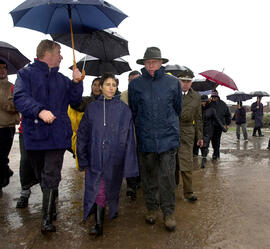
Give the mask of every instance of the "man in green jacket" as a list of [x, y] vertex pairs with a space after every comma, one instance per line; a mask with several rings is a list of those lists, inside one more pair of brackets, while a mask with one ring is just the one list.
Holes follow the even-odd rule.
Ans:
[[180, 81], [182, 88], [182, 94], [183, 98], [182, 105], [182, 112], [180, 118], [180, 146], [178, 152], [179, 162], [181, 174], [183, 181], [184, 198], [190, 202], [194, 202], [198, 199], [193, 193], [192, 181], [193, 161], [193, 149], [195, 134], [198, 140], [197, 145], [201, 147], [203, 146], [202, 131], [202, 120], [201, 99], [200, 94], [196, 92], [191, 88], [192, 80], [194, 76], [193, 72], [188, 68], [184, 67], [185, 70], [181, 71], [178, 77]]

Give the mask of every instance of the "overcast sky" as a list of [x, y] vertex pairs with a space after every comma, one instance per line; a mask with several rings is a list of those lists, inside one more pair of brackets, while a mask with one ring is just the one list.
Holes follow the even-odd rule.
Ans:
[[[169, 59], [169, 64], [176, 64], [187, 66], [193, 70], [197, 78], [201, 78], [198, 73], [209, 69], [222, 70], [234, 80], [240, 91], [248, 92], [258, 90], [266, 91], [270, 94], [269, 73], [270, 47], [269, 25], [270, 21], [269, 8], [269, 0], [169, 0], [165, 1], [149, 0], [109, 0], [109, 2], [120, 9], [129, 16], [121, 23], [116, 31], [129, 41], [130, 56], [123, 57], [129, 62], [132, 69], [140, 70], [141, 66], [136, 64], [137, 58], [142, 58], [146, 48], [150, 46], [158, 46], [162, 52], [162, 56]], [[12, 0], [3, 2], [0, 11], [1, 27], [0, 40], [7, 42], [18, 48], [21, 52], [31, 60], [35, 57], [35, 50], [40, 40], [50, 37], [38, 32], [14, 26], [9, 12], [24, 1], [21, 0]], [[71, 72], [67, 69], [72, 63], [72, 49], [62, 46], [62, 54], [64, 58], [61, 64], [61, 72], [71, 77]], [[226, 95], [232, 94], [233, 90], [219, 85], [218, 90], [222, 99], [226, 100]], [[120, 75], [120, 90], [126, 90], [128, 73]], [[84, 94], [88, 94], [91, 77], [86, 77]], [[84, 54], [76, 53], [77, 62]], [[263, 102], [270, 101], [268, 96]], [[15, 75], [9, 78], [15, 81]], [[252, 102], [247, 100], [246, 104]]]

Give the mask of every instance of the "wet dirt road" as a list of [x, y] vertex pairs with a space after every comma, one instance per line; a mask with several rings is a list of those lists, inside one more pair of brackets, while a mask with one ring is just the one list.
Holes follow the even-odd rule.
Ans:
[[249, 142], [236, 142], [235, 133], [229, 132], [223, 135], [221, 150], [221, 160], [214, 163], [210, 158], [212, 153], [210, 149], [206, 169], [199, 169], [201, 157], [195, 158], [194, 187], [198, 200], [194, 205], [182, 200], [182, 186], [178, 187], [176, 194], [176, 210], [177, 228], [175, 232], [169, 233], [164, 230], [162, 213], [160, 213], [156, 224], [151, 226], [145, 223], [143, 216], [145, 212], [145, 207], [141, 191], [139, 189], [137, 201], [130, 201], [125, 195], [125, 182], [123, 186], [120, 198], [119, 217], [111, 222], [108, 218], [108, 211], [105, 220], [103, 238], [94, 239], [88, 235], [89, 228], [93, 223], [93, 219], [88, 220], [86, 224], [81, 224], [83, 209], [82, 205], [84, 182], [83, 173], [78, 172], [75, 168], [75, 163], [70, 153], [66, 152], [60, 187], [60, 194], [58, 204], [58, 218], [56, 222], [57, 232], [46, 236], [40, 234], [41, 214], [41, 192], [39, 186], [33, 186], [28, 208], [22, 210], [14, 208], [20, 192], [18, 135], [16, 135], [10, 156], [10, 167], [14, 170], [14, 174], [9, 185], [3, 189], [3, 194], [0, 198], [0, 249], [19, 248], [33, 248], [48, 249], [52, 248], [134, 249], [216, 249], [270, 249], [270, 151], [265, 150], [270, 134], [265, 132], [265, 138], [254, 138], [250, 136]]

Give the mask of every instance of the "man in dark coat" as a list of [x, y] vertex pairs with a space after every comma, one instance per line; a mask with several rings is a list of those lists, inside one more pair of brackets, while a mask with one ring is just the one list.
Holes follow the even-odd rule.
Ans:
[[202, 95], [201, 98], [202, 109], [203, 125], [203, 146], [201, 149], [202, 157], [202, 161], [201, 168], [205, 168], [206, 160], [209, 150], [208, 151], [210, 141], [211, 141], [213, 135], [214, 129], [214, 124], [219, 125], [223, 132], [226, 132], [227, 130], [217, 116], [216, 111], [209, 103], [209, 100], [207, 95]]
[[240, 138], [240, 128], [242, 128], [242, 131], [244, 139], [247, 143], [248, 139], [248, 134], [246, 128], [246, 111], [244, 107], [242, 105], [242, 101], [238, 101], [240, 102], [237, 102], [237, 109], [236, 109], [234, 114], [232, 120], [235, 121], [236, 125], [236, 133], [237, 139], [239, 142]]
[[142, 76], [138, 77], [130, 82], [128, 90], [128, 96], [129, 106], [132, 112], [134, 121], [138, 146], [139, 160], [142, 188], [148, 212], [145, 218], [146, 222], [153, 225], [156, 221], [157, 211], [160, 206], [164, 216], [165, 227], [168, 231], [172, 231], [176, 228], [176, 223], [174, 215], [175, 203], [175, 156], [179, 143], [179, 118], [181, 111], [182, 92], [180, 84], [177, 78], [165, 73], [165, 69], [162, 64], [168, 62], [168, 59], [162, 58], [160, 49], [156, 47], [147, 48], [143, 59], [137, 60], [137, 64], [146, 66], [141, 70]]
[[261, 102], [261, 96], [258, 96], [257, 99], [257, 101], [253, 103], [252, 104], [251, 106], [252, 116], [255, 121], [252, 137], [253, 136], [257, 137], [256, 132], [258, 131], [259, 138], [264, 136], [261, 131], [261, 129], [263, 126], [263, 121], [262, 123], [263, 115], [263, 104]]
[[[211, 101], [210, 105], [216, 110], [216, 114], [219, 119], [228, 131], [229, 126], [231, 122], [231, 114], [229, 109], [225, 102], [221, 100], [216, 89], [211, 94]], [[218, 123], [214, 121], [214, 130], [213, 135], [211, 140], [213, 149], [213, 154], [211, 159], [216, 160], [220, 158], [220, 142], [222, 133], [222, 129]]]
[[61, 178], [61, 172], [64, 153], [66, 149], [71, 147], [71, 139], [72, 133], [71, 124], [67, 113], [68, 105], [73, 104], [75, 105], [81, 102], [83, 87], [81, 80], [81, 73], [77, 68], [73, 72], [73, 81], [58, 72], [60, 63], [63, 58], [60, 52], [60, 45], [55, 42], [48, 40], [42, 40], [37, 48], [37, 59], [30, 65], [20, 70], [18, 73], [14, 91], [14, 102], [16, 107], [22, 115], [22, 124], [24, 143], [26, 149], [36, 176], [40, 183], [41, 188], [43, 192], [42, 215], [43, 213], [41, 231], [42, 233], [51, 232], [55, 232], [56, 228], [52, 223], [52, 216], [55, 211], [55, 199], [57, 195], [57, 191]]

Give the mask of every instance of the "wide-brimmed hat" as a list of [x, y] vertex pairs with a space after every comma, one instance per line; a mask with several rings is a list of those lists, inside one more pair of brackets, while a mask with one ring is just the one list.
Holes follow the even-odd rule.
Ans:
[[185, 66], [180, 67], [182, 68], [182, 69], [177, 76], [180, 80], [185, 80], [190, 81], [194, 78], [194, 74], [192, 70]]
[[169, 60], [165, 58], [162, 58], [160, 49], [156, 47], [148, 47], [145, 52], [144, 55], [143, 59], [138, 59], [136, 62], [137, 64], [144, 65], [144, 62], [145, 60], [154, 59], [162, 60], [164, 62], [162, 62], [163, 64], [168, 62]]

